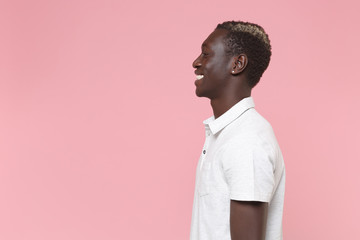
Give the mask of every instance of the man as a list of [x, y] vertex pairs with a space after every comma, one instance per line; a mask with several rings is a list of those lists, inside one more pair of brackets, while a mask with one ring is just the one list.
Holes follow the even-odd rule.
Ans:
[[252, 23], [231, 21], [219, 24], [216, 28], [202, 44], [200, 56], [193, 62], [196, 76], [196, 96], [201, 97], [206, 97], [210, 99], [214, 116], [204, 121], [206, 133], [206, 138], [197, 169], [195, 192], [190, 238], [192, 240], [277, 240], [282, 239], [282, 218], [285, 183], [285, 169], [281, 152], [270, 124], [256, 112], [251, 94], [252, 88], [258, 83], [270, 60], [271, 48], [269, 39], [262, 27]]

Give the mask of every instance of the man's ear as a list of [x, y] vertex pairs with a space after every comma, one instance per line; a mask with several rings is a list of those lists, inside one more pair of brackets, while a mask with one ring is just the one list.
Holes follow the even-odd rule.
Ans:
[[231, 72], [234, 75], [236, 75], [242, 72], [243, 72], [247, 65], [248, 61], [248, 59], [246, 55], [244, 54], [240, 54], [240, 55], [233, 57], [233, 60]]

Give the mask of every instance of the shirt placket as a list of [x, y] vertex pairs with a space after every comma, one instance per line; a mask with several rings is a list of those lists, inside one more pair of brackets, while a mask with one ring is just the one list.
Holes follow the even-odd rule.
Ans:
[[203, 164], [206, 160], [206, 158], [208, 151], [209, 144], [211, 136], [211, 132], [208, 126], [205, 126], [205, 134], [206, 136], [204, 145], [202, 151], [201, 158], [201, 162], [200, 169], [202, 169]]

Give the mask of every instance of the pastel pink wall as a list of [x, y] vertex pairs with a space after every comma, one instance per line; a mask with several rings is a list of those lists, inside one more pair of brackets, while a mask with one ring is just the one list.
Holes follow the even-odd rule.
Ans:
[[284, 219], [284, 238], [291, 240], [316, 239], [360, 239], [359, 221], [360, 217], [360, 126], [359, 21], [359, 3], [355, 1], [208, 1], [112, 1], [108, 0], [76, 1], [37, 1], [1, 0], [0, 6], [0, 240], [27, 240], [164, 239], [181, 240], [188, 239], [194, 187], [195, 169], [204, 139], [202, 120], [211, 115], [209, 100], [196, 98], [194, 94], [194, 76], [191, 64], [200, 51], [201, 43], [219, 22], [227, 20], [246, 20], [261, 24], [269, 33], [273, 47], [273, 57], [269, 68], [253, 93], [257, 108], [273, 125], [285, 158], [287, 170], [287, 185]]

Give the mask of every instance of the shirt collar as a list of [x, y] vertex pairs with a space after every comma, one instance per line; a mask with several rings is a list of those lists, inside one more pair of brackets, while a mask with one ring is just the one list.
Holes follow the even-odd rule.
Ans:
[[222, 115], [215, 119], [214, 116], [211, 117], [207, 119], [203, 122], [204, 124], [206, 129], [208, 129], [209, 128], [213, 135], [217, 133], [228, 125], [237, 118], [241, 116], [245, 111], [251, 108], [255, 107], [255, 105], [252, 97], [247, 97], [238, 102]]

